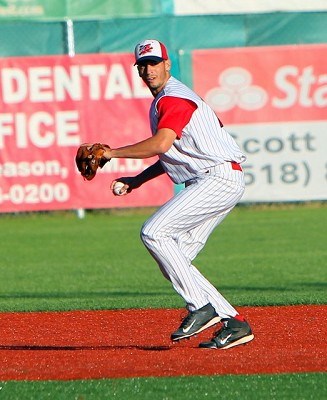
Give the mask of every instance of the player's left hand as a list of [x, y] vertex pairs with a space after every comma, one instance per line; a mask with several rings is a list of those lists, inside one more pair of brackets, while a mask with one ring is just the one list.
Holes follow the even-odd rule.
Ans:
[[105, 153], [111, 149], [108, 145], [99, 143], [84, 143], [78, 148], [75, 160], [77, 167], [84, 179], [88, 180], [92, 180], [95, 176], [99, 167], [102, 168], [111, 158], [106, 158]]
[[118, 178], [111, 183], [111, 189], [113, 190], [114, 187], [116, 182], [120, 182], [124, 183], [124, 187], [121, 190], [121, 194], [127, 194], [131, 192], [132, 190], [137, 188], [141, 185], [137, 178], [138, 177], [121, 177], [119, 178]]

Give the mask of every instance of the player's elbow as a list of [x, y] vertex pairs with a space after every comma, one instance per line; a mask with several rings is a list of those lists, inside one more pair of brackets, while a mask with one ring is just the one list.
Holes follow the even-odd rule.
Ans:
[[157, 147], [157, 153], [158, 155], [163, 154], [169, 151], [169, 150], [171, 146], [171, 144], [169, 143], [161, 142], [163, 143], [159, 143]]
[[173, 144], [174, 140], [176, 139], [176, 135], [174, 131], [170, 129], [165, 128], [160, 130], [159, 130], [155, 136], [153, 137], [154, 139], [157, 152], [158, 155], [166, 153], [170, 149]]

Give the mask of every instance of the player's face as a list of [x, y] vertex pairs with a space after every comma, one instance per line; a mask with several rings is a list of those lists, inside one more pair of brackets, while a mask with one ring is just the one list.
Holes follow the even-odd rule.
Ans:
[[165, 60], [160, 62], [150, 61], [145, 61], [137, 65], [139, 75], [148, 87], [154, 96], [158, 94], [162, 90], [170, 76], [170, 60]]

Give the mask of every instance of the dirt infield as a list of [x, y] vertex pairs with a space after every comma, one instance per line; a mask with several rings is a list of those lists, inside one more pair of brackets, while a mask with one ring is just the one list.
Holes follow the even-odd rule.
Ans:
[[274, 373], [309, 372], [327, 372], [326, 317], [327, 306], [299, 306], [283, 307], [267, 307], [239, 308], [240, 312], [246, 316], [253, 328], [255, 340], [246, 345], [227, 350], [218, 350], [198, 349], [198, 343], [211, 337], [214, 327], [191, 339], [177, 344], [172, 344], [169, 339], [171, 333], [180, 323], [183, 310], [161, 309], [102, 311], [47, 312], [29, 313], [0, 313], [0, 355], [1, 359], [0, 380], [58, 380], [158, 376]]

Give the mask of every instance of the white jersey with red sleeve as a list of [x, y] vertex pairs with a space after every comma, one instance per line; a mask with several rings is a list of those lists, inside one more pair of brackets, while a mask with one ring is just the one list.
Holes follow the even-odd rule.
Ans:
[[207, 169], [229, 161], [240, 163], [244, 162], [246, 158], [231, 135], [226, 131], [214, 112], [196, 93], [174, 77], [170, 77], [164, 89], [153, 100], [150, 110], [150, 116], [151, 130], [153, 135], [161, 128], [170, 128], [176, 132], [177, 137], [169, 151], [159, 156], [165, 170], [174, 183], [183, 183], [198, 176], [203, 171]]

